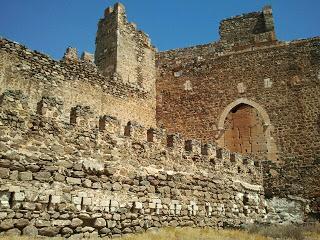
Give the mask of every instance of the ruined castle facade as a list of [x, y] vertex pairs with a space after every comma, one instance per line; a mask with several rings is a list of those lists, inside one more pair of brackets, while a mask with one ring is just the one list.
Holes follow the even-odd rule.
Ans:
[[283, 43], [276, 38], [271, 7], [266, 7], [261, 11], [225, 19], [220, 23], [220, 41], [204, 45], [162, 52], [157, 52], [147, 35], [127, 21], [124, 5], [117, 4], [106, 9], [98, 25], [95, 55], [84, 53], [79, 60], [76, 49], [68, 48], [62, 60], [56, 61], [45, 55], [5, 39], [0, 39], [0, 234], [59, 236], [117, 236], [165, 226], [195, 226], [224, 227], [252, 223], [264, 223], [303, 222], [307, 217], [319, 215], [320, 190], [319, 186], [320, 156], [320, 37]]

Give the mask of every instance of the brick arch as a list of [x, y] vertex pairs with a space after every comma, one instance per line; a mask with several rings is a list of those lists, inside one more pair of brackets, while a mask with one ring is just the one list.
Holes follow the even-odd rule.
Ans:
[[219, 139], [223, 138], [224, 137], [225, 127], [225, 122], [228, 115], [233, 109], [240, 105], [247, 105], [252, 107], [256, 110], [257, 110], [263, 121], [263, 126], [266, 142], [267, 151], [267, 155], [266, 157], [271, 160], [277, 160], [277, 150], [275, 142], [272, 136], [271, 135], [272, 130], [273, 132], [273, 127], [270, 120], [269, 116], [266, 110], [259, 104], [251, 100], [244, 98], [240, 98], [231, 103], [226, 107], [224, 109], [220, 115], [217, 126], [219, 131], [220, 131], [219, 138], [217, 142], [219, 143]]

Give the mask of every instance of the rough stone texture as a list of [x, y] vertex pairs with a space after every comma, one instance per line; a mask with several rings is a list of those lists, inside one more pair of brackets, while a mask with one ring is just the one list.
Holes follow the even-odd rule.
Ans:
[[[28, 171], [32, 172], [33, 180], [22, 178], [0, 178], [0, 211], [2, 215], [0, 222], [0, 229], [7, 231], [16, 227], [20, 228], [23, 234], [54, 236], [61, 234], [66, 237], [79, 233], [107, 236], [137, 232], [150, 228], [166, 226], [209, 226], [213, 227], [236, 226], [254, 221], [262, 223], [268, 221], [265, 216], [268, 205], [265, 199], [262, 184], [262, 173], [260, 167], [256, 165], [253, 159], [231, 154], [228, 150], [219, 148], [211, 143], [203, 145], [195, 140], [185, 140], [178, 135], [170, 139], [170, 144], [154, 140], [167, 137], [162, 130], [152, 129], [153, 138], [148, 137], [148, 130], [136, 123], [129, 124], [130, 130], [128, 134], [111, 133], [108, 129], [99, 130], [99, 126], [82, 124], [76, 119], [74, 124], [43, 116], [38, 109], [33, 110], [26, 104], [20, 104], [29, 98], [18, 91], [7, 91], [3, 94], [2, 99], [15, 98], [15, 104], [21, 108], [11, 108], [14, 103], [2, 101], [0, 111], [0, 140], [7, 150], [1, 152], [0, 167], [8, 169], [10, 176], [13, 172], [19, 177]], [[303, 219], [307, 201], [297, 211], [301, 216], [297, 221]], [[277, 217], [277, 212], [269, 218], [281, 222], [288, 219]], [[61, 176], [58, 181], [51, 176], [58, 172]], [[27, 226], [31, 218], [35, 226]], [[83, 184], [89, 180], [92, 184]], [[20, 139], [15, 136], [25, 136]], [[18, 232], [13, 229], [10, 233]], [[82, 118], [81, 114], [75, 118]]]
[[[212, 44], [158, 53], [157, 99], [155, 95], [155, 51], [146, 35], [127, 22], [123, 5], [117, 4], [112, 8], [106, 9], [104, 18], [100, 20], [97, 35], [95, 61], [98, 68], [92, 63], [92, 56], [85, 54], [78, 60], [77, 50], [69, 47], [62, 61], [55, 61], [44, 55], [5, 39], [0, 39], [0, 230], [6, 234], [56, 236], [77, 238], [112, 237], [168, 226], [235, 227], [250, 223], [270, 223], [303, 222], [308, 211], [319, 209], [319, 185], [316, 177], [319, 173], [319, 137], [317, 125], [319, 116], [319, 38], [283, 43], [275, 39], [271, 8], [267, 7], [262, 11], [224, 20], [220, 26], [221, 41]], [[308, 200], [290, 195], [308, 196]], [[281, 197], [271, 198], [274, 194]]]
[[128, 23], [124, 6], [118, 2], [112, 9], [111, 7], [105, 10], [104, 18], [99, 21], [96, 43], [95, 61], [99, 69], [106, 76], [114, 75], [116, 72], [117, 80], [126, 83], [130, 83], [141, 88], [155, 96], [155, 82], [156, 78], [155, 57], [155, 49], [151, 44], [149, 37], [141, 31], [138, 31], [134, 23]]
[[31, 226], [25, 226], [27, 227], [23, 228], [22, 234], [28, 236], [37, 236], [38, 234], [38, 230], [35, 226], [29, 225]]
[[66, 115], [59, 115], [63, 119], [69, 119], [70, 109], [78, 105], [90, 105], [93, 111], [101, 115], [108, 115], [117, 117], [124, 126], [130, 120], [137, 121], [146, 126], [155, 126], [155, 84], [147, 90], [134, 84], [115, 80], [114, 76], [110, 77], [103, 76], [98, 70], [95, 65], [89, 65], [80, 61], [55, 61], [45, 55], [35, 51], [30, 50], [19, 44], [4, 39], [0, 39], [0, 93], [3, 93], [6, 89], [21, 90], [32, 94], [29, 103], [35, 109], [38, 103], [41, 108], [41, 98], [49, 103], [43, 103], [50, 108], [50, 98], [54, 96], [56, 100], [63, 99], [64, 103], [63, 110], [57, 105], [57, 109], [42, 109], [50, 114], [55, 114], [61, 111]]
[[[320, 154], [320, 132], [319, 128], [320, 110], [320, 83], [318, 77], [320, 62], [320, 37], [289, 42], [283, 42], [275, 39], [271, 8], [267, 7], [261, 12], [246, 14], [221, 21], [220, 30], [220, 40], [215, 43], [157, 53], [158, 78], [157, 83], [157, 125], [166, 128], [169, 133], [179, 132], [187, 138], [217, 142], [220, 147], [226, 147], [234, 152], [248, 153], [262, 160], [268, 159], [273, 161], [264, 163], [265, 169], [265, 186], [269, 194], [285, 196], [292, 195], [299, 195], [319, 202], [320, 194], [319, 181], [316, 176], [320, 174], [319, 158]], [[270, 168], [276, 171], [275, 176], [268, 173]], [[244, 108], [254, 109], [245, 114]], [[256, 121], [251, 117], [256, 114]]]

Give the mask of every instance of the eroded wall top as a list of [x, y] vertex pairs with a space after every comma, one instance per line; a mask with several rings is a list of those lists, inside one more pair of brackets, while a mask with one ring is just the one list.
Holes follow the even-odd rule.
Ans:
[[128, 22], [124, 6], [118, 2], [114, 7], [110, 7], [105, 10], [104, 18], [100, 19], [98, 29], [96, 40], [96, 44], [95, 61], [99, 69], [105, 76], [112, 75], [115, 73], [118, 75], [118, 81], [120, 81], [133, 84], [147, 91], [154, 93], [155, 91], [155, 49], [151, 44], [149, 37], [143, 32], [137, 29], [136, 24]]
[[219, 30], [221, 41], [226, 43], [233, 44], [238, 47], [245, 46], [251, 44], [255, 44], [267, 42], [271, 42], [276, 40], [274, 28], [274, 23], [271, 6], [265, 6], [261, 12], [256, 12], [245, 14], [238, 16], [229, 18], [221, 21]]

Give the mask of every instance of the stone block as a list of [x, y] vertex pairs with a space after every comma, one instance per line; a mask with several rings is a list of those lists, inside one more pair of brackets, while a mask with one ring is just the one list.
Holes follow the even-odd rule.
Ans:
[[99, 218], [95, 219], [94, 223], [94, 227], [97, 228], [101, 228], [106, 227], [107, 223], [105, 219], [103, 218]]
[[72, 197], [72, 203], [77, 205], [81, 205], [82, 201], [82, 198], [80, 197], [74, 197], [76, 196]]
[[60, 204], [61, 202], [61, 196], [59, 195], [52, 195], [51, 202], [53, 204]]
[[10, 169], [8, 168], [0, 168], [0, 179], [5, 179], [9, 178], [10, 174]]
[[50, 237], [54, 237], [59, 233], [60, 229], [59, 227], [46, 227], [39, 229], [39, 235]]
[[16, 201], [21, 202], [25, 200], [25, 193], [23, 192], [15, 192], [13, 196], [13, 200]]
[[81, 185], [81, 180], [82, 179], [78, 178], [67, 177], [66, 180], [68, 184], [73, 185]]
[[107, 226], [110, 230], [110, 228], [114, 228], [117, 224], [116, 221], [110, 220], [107, 221]]
[[41, 172], [33, 173], [34, 178], [37, 180], [42, 181], [46, 181], [46, 182], [50, 180], [51, 178], [51, 173], [49, 172], [43, 171]]
[[82, 226], [83, 222], [84, 221], [78, 218], [73, 218], [70, 225], [71, 225], [71, 227], [75, 228], [81, 226]]
[[38, 234], [38, 230], [35, 226], [29, 225], [30, 226], [25, 226], [27, 227], [23, 228], [22, 233], [22, 235], [27, 236], [37, 236]]
[[110, 201], [110, 207], [109, 205], [110, 212], [115, 212], [119, 207], [119, 203], [120, 202], [113, 200]]
[[87, 197], [83, 197], [83, 205], [88, 206], [92, 205], [92, 198]]
[[14, 228], [12, 229], [11, 229], [5, 232], [7, 233], [4, 233], [8, 236], [20, 236], [21, 235], [21, 231], [19, 229], [15, 228]]
[[35, 223], [35, 226], [38, 227], [47, 227], [51, 226], [51, 222], [49, 220], [37, 219]]
[[135, 209], [139, 209], [139, 210], [143, 208], [143, 204], [140, 202], [134, 202], [134, 207]]
[[8, 230], [14, 228], [14, 223], [13, 219], [4, 219], [6, 220], [2, 220], [0, 223], [0, 230], [5, 230], [3, 231]]
[[9, 200], [10, 198], [10, 194], [12, 193], [5, 191], [1, 192], [0, 190], [0, 207], [5, 208], [10, 208]]
[[33, 178], [32, 172], [26, 171], [28, 172], [20, 172], [19, 175], [19, 179], [22, 181], [31, 181]]
[[55, 226], [62, 227], [71, 225], [71, 221], [69, 220], [63, 220], [59, 219], [57, 220], [52, 220], [52, 226]]

